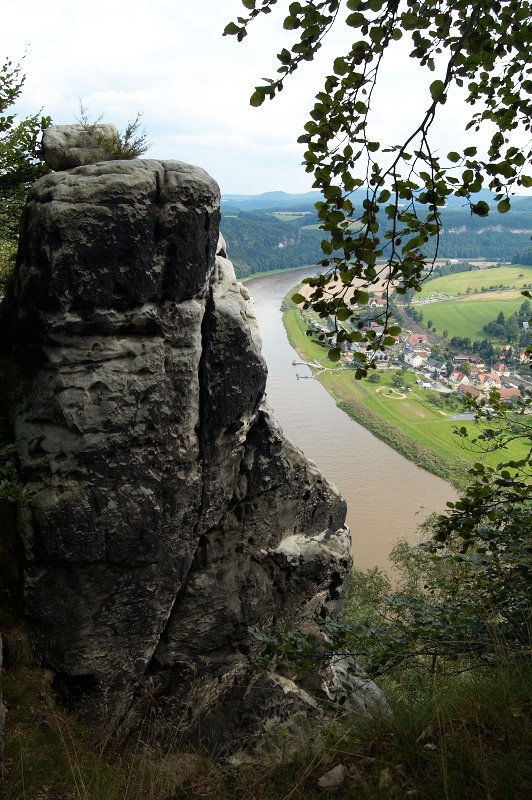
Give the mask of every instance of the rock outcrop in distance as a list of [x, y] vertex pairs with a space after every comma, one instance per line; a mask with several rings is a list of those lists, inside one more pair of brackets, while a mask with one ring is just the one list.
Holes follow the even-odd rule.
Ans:
[[47, 175], [32, 186], [24, 214], [15, 277], [1, 309], [0, 325], [5, 359], [9, 360], [12, 426], [29, 499], [19, 508], [18, 528], [25, 552], [25, 603], [44, 664], [55, 671], [55, 685], [65, 698], [106, 731], [125, 738], [150, 723], [157, 736], [188, 735], [213, 747], [237, 732], [257, 733], [268, 717], [284, 718], [300, 706], [301, 698], [275, 677], [251, 666], [261, 646], [248, 631], [249, 626], [270, 627], [282, 619], [301, 627], [319, 615], [337, 615], [352, 557], [344, 500], [313, 464], [285, 438], [264, 402], [266, 373], [256, 318], [245, 287], [238, 285], [218, 232], [219, 188], [204, 170], [178, 161], [103, 161]]

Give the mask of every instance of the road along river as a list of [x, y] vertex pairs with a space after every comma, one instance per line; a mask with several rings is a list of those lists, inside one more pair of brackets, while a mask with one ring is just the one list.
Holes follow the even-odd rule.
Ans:
[[281, 302], [290, 289], [312, 272], [307, 268], [249, 279], [246, 284], [255, 302], [255, 308], [263, 339], [263, 351], [269, 370], [267, 389], [268, 400], [286, 435], [316, 463], [328, 479], [335, 483], [346, 499], [348, 506], [347, 521], [352, 533], [355, 564], [365, 569], [374, 566], [389, 569], [388, 555], [396, 542], [403, 537], [414, 543], [420, 540], [419, 525], [431, 512], [443, 512], [447, 501], [457, 499], [456, 491], [449, 483], [418, 467], [375, 437], [339, 409], [333, 399], [317, 380], [301, 378], [312, 374], [308, 368], [300, 364], [293, 366], [292, 362], [300, 360], [288, 341], [282, 321]]

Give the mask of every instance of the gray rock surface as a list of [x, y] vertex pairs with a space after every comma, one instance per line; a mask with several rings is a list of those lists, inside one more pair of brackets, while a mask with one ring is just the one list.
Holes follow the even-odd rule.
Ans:
[[117, 128], [112, 124], [87, 125], [79, 123], [66, 126], [51, 126], [46, 129], [43, 135], [42, 149], [45, 162], [50, 168], [56, 171], [65, 170], [80, 166], [113, 159], [112, 148], [113, 143], [117, 141], [119, 136]]
[[299, 700], [262, 671], [248, 668], [262, 646], [248, 633], [248, 626], [269, 627], [281, 618], [302, 625], [320, 614], [337, 614], [351, 560], [350, 536], [344, 525], [345, 504], [338, 492], [282, 433], [264, 402], [266, 367], [260, 351], [260, 335], [248, 292], [237, 284], [219, 232], [219, 189], [203, 170], [175, 161], [138, 160], [99, 163], [45, 176], [34, 185], [28, 197], [14, 282], [0, 310], [0, 340], [20, 383], [12, 405], [22, 471], [31, 493], [17, 521], [27, 560], [24, 596], [44, 662], [56, 672], [55, 686], [91, 718], [121, 736], [142, 728], [147, 715], [160, 738], [181, 723], [181, 734], [218, 744], [237, 731], [257, 732], [267, 717], [284, 718], [299, 708]]

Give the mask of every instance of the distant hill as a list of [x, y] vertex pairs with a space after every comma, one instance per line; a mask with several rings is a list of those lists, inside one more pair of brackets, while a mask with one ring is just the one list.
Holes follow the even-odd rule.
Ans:
[[[301, 194], [292, 194], [280, 191], [253, 195], [223, 195], [221, 230], [227, 240], [229, 251], [239, 277], [266, 270], [290, 268], [315, 262], [323, 258], [320, 244], [326, 233], [307, 226], [319, 223], [313, 204], [323, 199], [320, 192], [314, 191]], [[442, 212], [442, 229], [438, 257], [452, 259], [471, 259], [484, 258], [489, 261], [532, 263], [531, 237], [532, 233], [532, 196], [517, 196], [512, 199], [512, 209], [506, 214], [498, 214], [493, 194], [487, 190], [483, 190], [472, 198], [476, 202], [483, 200], [490, 205], [491, 212], [488, 217], [473, 216], [462, 198], [448, 198], [448, 204]], [[277, 219], [270, 214], [277, 211], [312, 212], [292, 222]], [[360, 189], [353, 193], [354, 215], [359, 217], [366, 190]], [[377, 218], [384, 231], [390, 224], [382, 207]], [[426, 246], [427, 256], [434, 252], [434, 241]]]
[[301, 194], [292, 194], [281, 191], [273, 191], [257, 195], [222, 195], [221, 202], [222, 211], [226, 213], [230, 213], [230, 209], [241, 210], [268, 210], [272, 211], [279, 210], [309, 210], [313, 207], [315, 203], [323, 200], [323, 195], [318, 191], [312, 191]]
[[[322, 193], [316, 190], [300, 194], [293, 194], [280, 191], [275, 191], [254, 195], [223, 194], [221, 200], [221, 208], [226, 214], [230, 214], [232, 209], [236, 212], [241, 210], [286, 211], [304, 211], [313, 210], [315, 203], [323, 200]], [[532, 196], [516, 196], [511, 199], [512, 206], [515, 210], [532, 212]], [[464, 198], [451, 196], [447, 198], [446, 206], [448, 210], [469, 212]], [[495, 196], [488, 189], [484, 189], [471, 197], [474, 202], [484, 201], [488, 203], [492, 209], [496, 210]], [[353, 192], [351, 199], [355, 206], [362, 203], [366, 196], [366, 189], [360, 189]]]
[[281, 269], [288, 269], [309, 264], [314, 264], [323, 257], [321, 242], [324, 237], [323, 231], [307, 228], [308, 224], [317, 223], [317, 217], [309, 215], [288, 221], [280, 220], [273, 216], [258, 212], [240, 211], [237, 217], [223, 212], [220, 227], [221, 232], [227, 242], [228, 256], [234, 264], [237, 277], [241, 278], [253, 273]]

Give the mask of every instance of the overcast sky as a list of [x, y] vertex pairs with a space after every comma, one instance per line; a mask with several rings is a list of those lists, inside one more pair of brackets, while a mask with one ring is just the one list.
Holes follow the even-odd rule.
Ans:
[[[240, 45], [234, 37], [222, 37], [224, 26], [244, 11], [239, 0], [90, 0], [82, 3], [75, 0], [8, 0], [3, 2], [0, 56], [22, 64], [27, 77], [23, 95], [16, 108], [23, 115], [42, 109], [57, 124], [75, 123], [80, 99], [89, 106], [89, 113], [121, 128], [140, 111], [152, 144], [148, 157], [178, 159], [202, 166], [218, 181], [224, 194], [255, 194], [268, 191], [306, 192], [312, 189], [312, 180], [301, 165], [304, 147], [296, 144], [324, 75], [331, 71], [332, 59], [346, 50], [354, 32], [342, 24], [322, 49], [319, 59], [289, 80], [280, 96], [257, 110], [249, 106], [249, 97], [262, 77], [274, 77], [278, 63], [275, 55], [292, 41], [295, 32], [282, 31], [282, 20], [287, 13], [288, 0], [280, 0], [275, 12], [254, 22], [247, 37]], [[407, 58], [408, 44], [400, 41], [386, 68], [374, 105], [372, 139], [395, 144], [416, 126], [429, 101], [421, 92], [436, 75], [425, 72]], [[457, 97], [451, 97], [445, 108], [445, 118], [436, 133], [436, 142], [444, 152], [469, 145], [473, 134], [463, 135], [462, 128], [471, 110]]]

